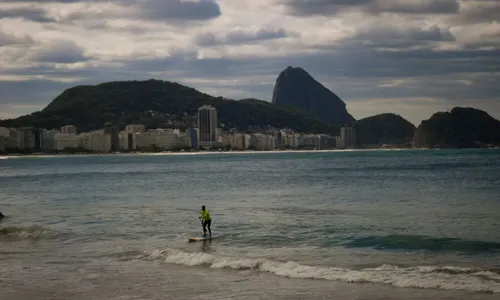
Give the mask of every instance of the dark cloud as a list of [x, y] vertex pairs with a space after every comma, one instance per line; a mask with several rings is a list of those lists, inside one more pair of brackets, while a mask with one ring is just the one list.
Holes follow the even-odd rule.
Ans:
[[5, 18], [21, 18], [26, 20], [30, 20], [36, 22], [44, 23], [45, 22], [51, 22], [55, 21], [52, 17], [47, 16], [46, 12], [43, 8], [36, 6], [25, 7], [15, 8], [2, 8], [0, 5], [0, 19]]
[[[196, 1], [174, 0], [118, 0], [114, 1], [100, 0], [61, 0], [49, 1], [8, 0], [3, 2], [13, 3], [36, 2], [37, 6], [2, 9], [0, 5], [0, 18], [13, 17], [17, 17], [39, 22], [52, 22], [56, 20], [47, 16], [44, 7], [45, 4], [56, 3], [75, 3], [79, 2], [88, 4], [110, 2], [121, 5], [130, 9], [130, 13], [125, 15], [121, 15], [123, 17], [134, 17], [142, 19], [170, 21], [174, 22], [185, 21], [207, 21], [218, 17], [222, 14], [218, 3], [214, 0], [200, 0]], [[118, 17], [121, 14], [110, 11], [104, 11], [97, 13], [88, 13], [84, 10], [77, 13], [73, 13], [62, 20], [64, 22], [71, 22], [77, 20], [114, 17]]]
[[235, 30], [231, 31], [222, 37], [218, 38], [212, 33], [205, 33], [196, 35], [194, 39], [195, 44], [202, 46], [224, 45], [254, 43], [264, 40], [267, 40], [285, 38], [292, 35], [283, 28], [262, 28], [254, 32], [251, 32], [240, 29]]
[[476, 0], [472, 1], [471, 0], [467, 1], [464, 1], [464, 5], [462, 5], [460, 13], [452, 18], [452, 22], [456, 24], [464, 24], [483, 23], [487, 23], [500, 20], [500, 1], [496, 0]]
[[39, 49], [33, 54], [32, 59], [39, 62], [60, 63], [71, 63], [80, 62], [88, 60], [88, 58], [84, 56], [82, 48], [78, 46], [74, 43], [69, 41], [59, 41], [46, 45]]
[[21, 37], [19, 37], [3, 32], [0, 27], [0, 47], [1, 47], [9, 45], [16, 45], [29, 44], [33, 43], [33, 40], [29, 37], [25, 36]]
[[348, 9], [358, 9], [367, 12], [376, 14], [385, 12], [409, 14], [453, 14], [458, 12], [460, 7], [457, 0], [415, 0], [411, 1], [393, 0], [311, 0], [307, 1], [303, 0], [284, 0], [283, 2], [291, 14], [302, 16], [325, 15], [336, 15]]
[[352, 40], [368, 41], [370, 45], [381, 47], [392, 47], [396, 46], [403, 47], [412, 47], [412, 46], [425, 44], [431, 42], [454, 41], [455, 38], [448, 29], [443, 29], [437, 26], [432, 26], [428, 28], [409, 27], [411, 28], [399, 27], [376, 27], [363, 29], [359, 30], [355, 37]]
[[175, 0], [151, 0], [138, 3], [138, 9], [140, 10], [140, 14], [150, 19], [167, 20], [208, 20], [221, 16], [221, 11], [219, 6], [216, 1], [208, 0], [191, 1]]

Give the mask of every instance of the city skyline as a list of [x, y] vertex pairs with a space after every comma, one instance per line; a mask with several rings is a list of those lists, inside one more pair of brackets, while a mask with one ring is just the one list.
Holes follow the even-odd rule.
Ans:
[[112, 2], [75, 0], [32, 1], [20, 0], [7, 0], [0, 3], [0, 53], [3, 58], [0, 66], [4, 72], [0, 78], [0, 119], [28, 114], [41, 109], [65, 89], [79, 84], [94, 84], [116, 80], [141, 80], [153, 78], [179, 82], [209, 94], [233, 99], [254, 98], [270, 101], [276, 76], [289, 65], [302, 67], [344, 100], [350, 113], [357, 119], [385, 112], [397, 113], [416, 125], [436, 111], [445, 111], [456, 106], [472, 106], [486, 111], [500, 120], [498, 73], [494, 67], [498, 64], [500, 55], [500, 25], [498, 21], [499, 1], [441, 0], [423, 0], [407, 1], [385, 0], [342, 1], [330, 0], [312, 1], [284, 0], [268, 1], [224, 0], [212, 1], [150, 0], [146, 1], [118, 0]]
[[356, 146], [356, 131], [352, 126], [341, 127], [339, 136], [298, 132], [285, 128], [268, 130], [264, 133], [260, 132], [248, 133], [234, 131], [226, 132], [218, 126], [217, 111], [214, 106], [204, 105], [198, 108], [196, 128], [190, 127], [183, 131], [176, 128], [147, 128], [142, 124], [126, 124], [120, 132], [120, 127], [111, 123], [105, 123], [102, 129], [95, 130], [88, 132], [80, 132], [75, 125], [65, 125], [58, 129], [49, 129], [35, 128], [31, 126], [17, 127], [0, 127], [0, 152], [17, 153], [16, 151], [44, 152], [65, 151], [77, 152], [82, 150], [100, 153], [106, 153], [136, 151], [164, 151], [186, 149], [204, 150], [217, 149], [246, 150], [269, 150], [310, 148], [319, 149], [350, 148]]

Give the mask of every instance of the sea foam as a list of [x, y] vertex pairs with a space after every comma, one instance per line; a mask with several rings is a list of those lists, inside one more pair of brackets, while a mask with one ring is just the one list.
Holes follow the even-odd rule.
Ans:
[[367, 268], [358, 270], [325, 266], [310, 266], [291, 261], [282, 261], [254, 258], [245, 258], [226, 256], [222, 256], [206, 253], [196, 252], [192, 253], [177, 249], [168, 248], [161, 250], [156, 250], [146, 255], [146, 258], [164, 262], [188, 266], [205, 266], [218, 269], [251, 270], [258, 272], [268, 272], [282, 277], [295, 278], [332, 280], [356, 283], [372, 283], [392, 285], [398, 287], [406, 287], [454, 290], [463, 290], [477, 292], [500, 293], [500, 270], [496, 269], [463, 268], [452, 266], [431, 266], [401, 267], [390, 265], [383, 265], [373, 268]]

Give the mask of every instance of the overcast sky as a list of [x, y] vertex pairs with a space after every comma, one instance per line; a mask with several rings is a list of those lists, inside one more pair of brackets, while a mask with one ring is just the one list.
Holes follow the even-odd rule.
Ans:
[[117, 0], [113, 1], [95, 0], [0, 0], [0, 118], [14, 117], [42, 109], [67, 87], [118, 80], [140, 80], [153, 78], [179, 82], [212, 95], [238, 99], [250, 97], [270, 101], [276, 77], [287, 66], [301, 67], [344, 100], [350, 113], [357, 119], [384, 112], [400, 114], [416, 125], [438, 111], [445, 111], [456, 106], [470, 106], [485, 110], [500, 120], [500, 0]]

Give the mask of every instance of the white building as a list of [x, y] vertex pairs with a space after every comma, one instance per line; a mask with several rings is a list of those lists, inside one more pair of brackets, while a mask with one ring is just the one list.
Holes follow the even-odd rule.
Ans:
[[79, 140], [77, 135], [75, 134], [69, 134], [59, 133], [54, 136], [54, 142], [56, 151], [57, 150], [62, 150], [66, 148], [78, 148], [79, 146]]
[[133, 150], [137, 149], [137, 137], [141, 134], [139, 133], [135, 133], [124, 131], [123, 131], [119, 133], [119, 149], [122, 150]]
[[355, 145], [356, 145], [356, 132], [354, 127], [346, 126], [348, 127], [342, 127], [341, 130], [341, 137], [344, 142], [344, 147], [351, 147]]
[[96, 130], [98, 131], [94, 131], [90, 132], [90, 150], [102, 153], [109, 153], [111, 150], [111, 136], [110, 134], [106, 134], [105, 135], [104, 130]]
[[143, 133], [147, 130], [145, 130], [145, 126], [141, 124], [128, 124], [130, 125], [126, 125], [125, 132], [130, 133]]
[[55, 138], [56, 134], [60, 134], [61, 133], [57, 130], [54, 129], [50, 130], [44, 130], [42, 134], [43, 144], [43, 145], [42, 149], [47, 150], [52, 150], [56, 149]]
[[62, 134], [71, 135], [75, 135], [77, 134], [77, 130], [76, 126], [72, 125], [68, 125], [61, 127], [60, 132]]
[[198, 145], [206, 148], [211, 147], [215, 145], [217, 141], [217, 122], [218, 124], [217, 116], [217, 112], [215, 107], [210, 106], [206, 105], [198, 108], [198, 128], [199, 132], [198, 137]]
[[157, 132], [157, 141], [156, 145], [158, 148], [167, 149], [172, 149], [172, 148], [180, 146], [180, 140], [179, 135], [174, 133], [174, 130], [170, 129], [157, 129], [156, 134]]
[[336, 147], [337, 148], [341, 149], [345, 148], [345, 142], [342, 138], [342, 137], [339, 136], [335, 136], [334, 139], [335, 139]]

